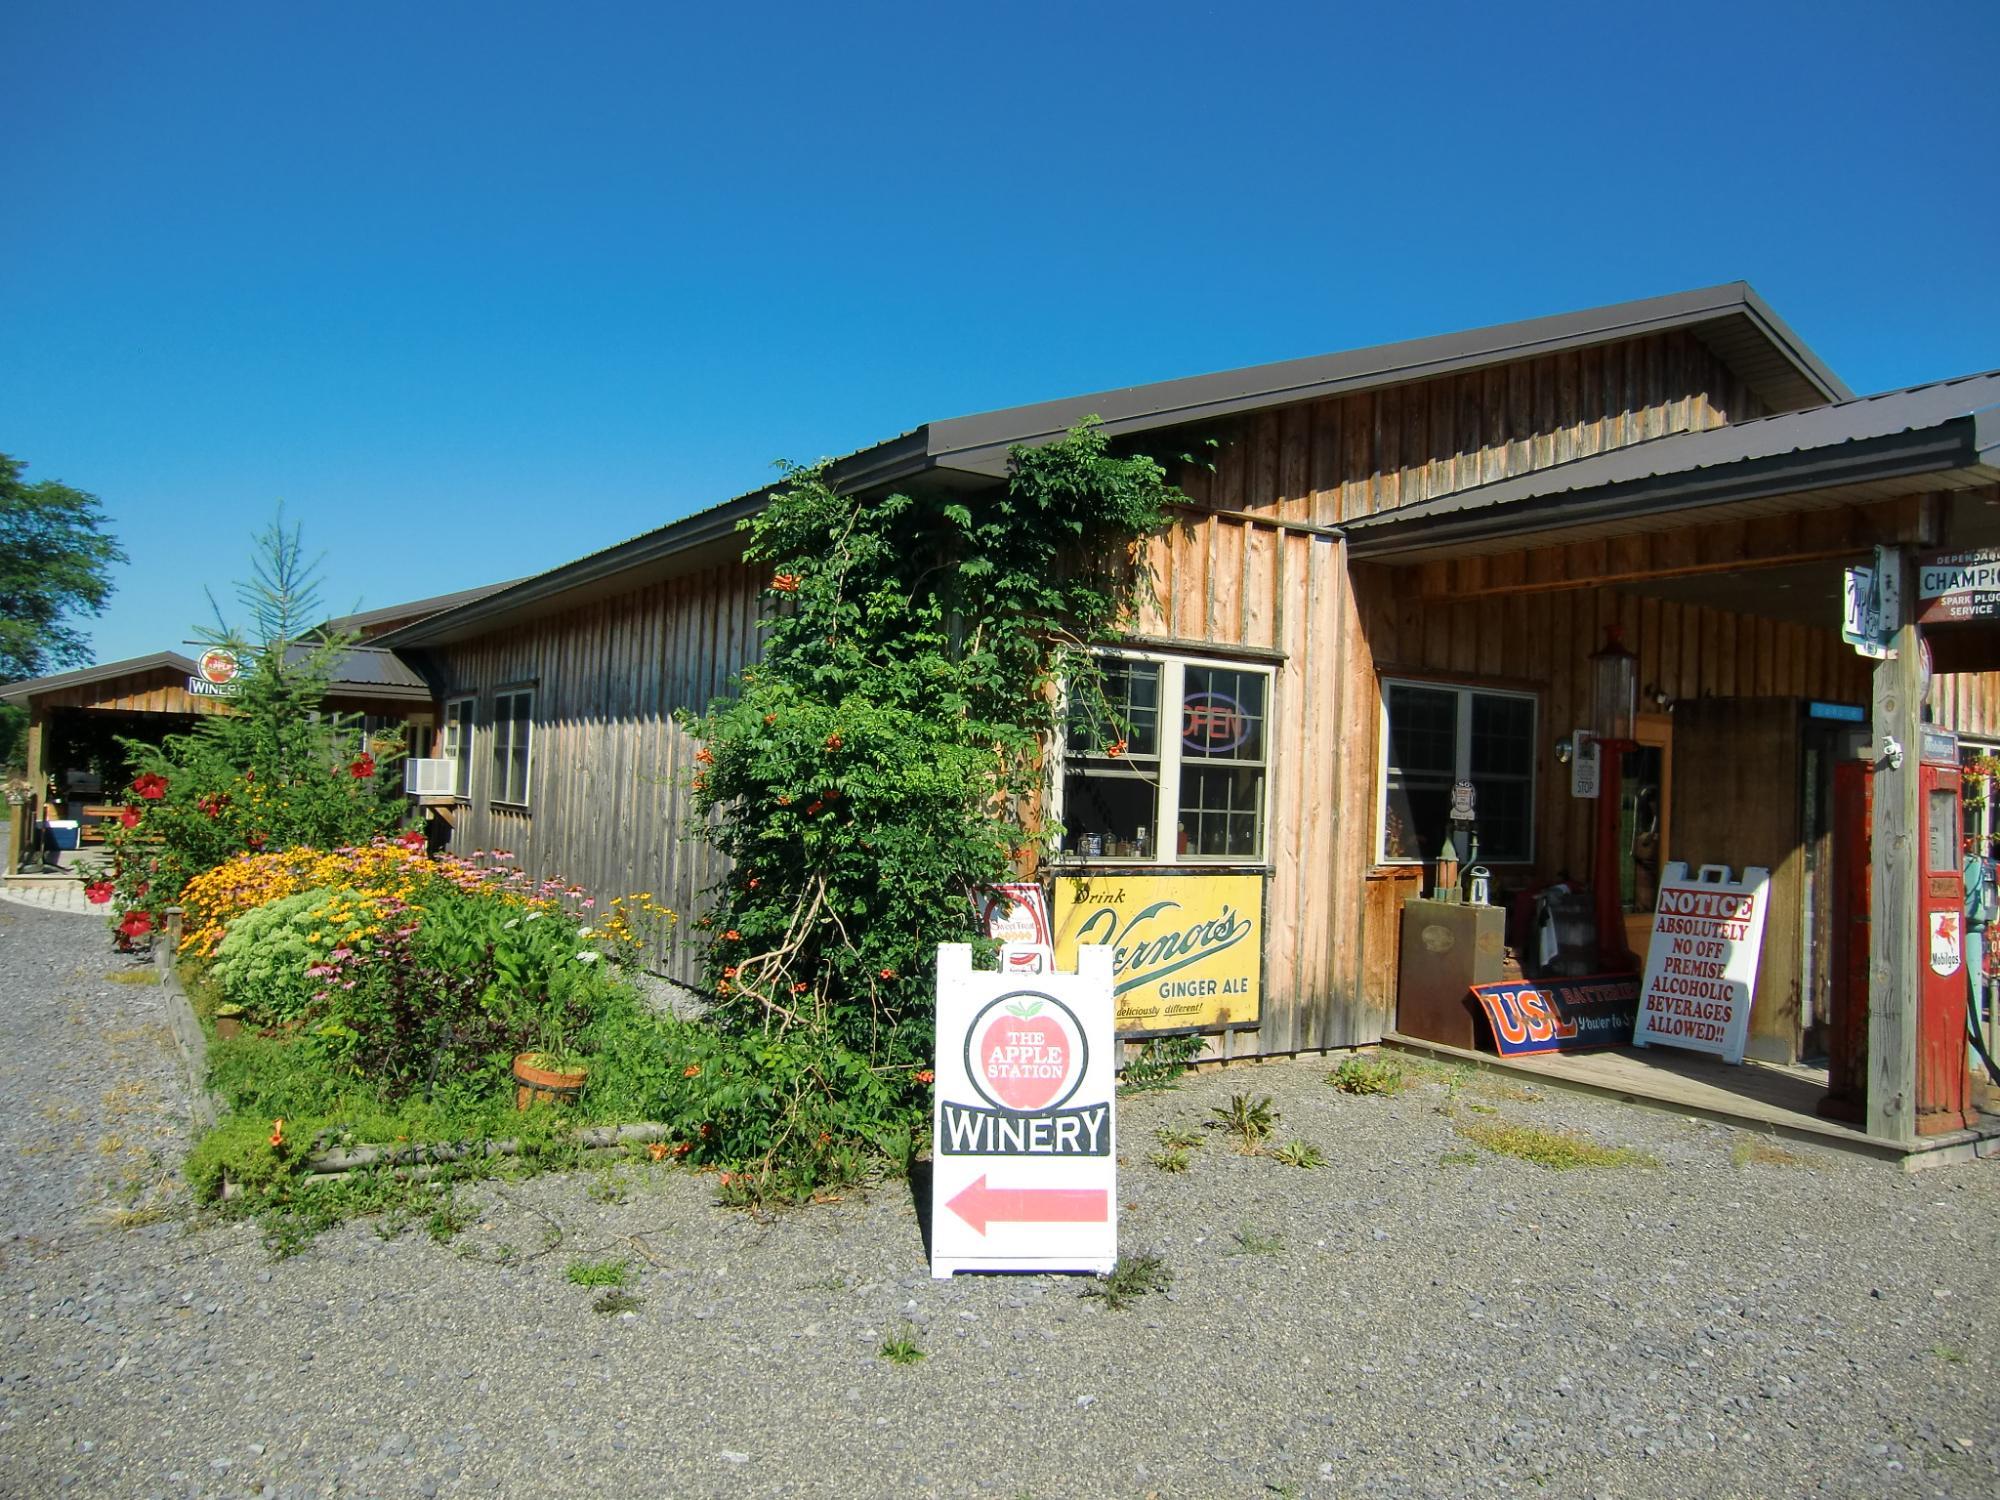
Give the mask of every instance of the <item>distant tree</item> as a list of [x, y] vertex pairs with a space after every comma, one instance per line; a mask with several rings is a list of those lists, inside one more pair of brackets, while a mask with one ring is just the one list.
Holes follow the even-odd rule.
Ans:
[[99, 614], [112, 591], [110, 569], [127, 558], [117, 542], [102, 531], [104, 518], [98, 497], [52, 480], [24, 482], [24, 462], [0, 453], [0, 680], [17, 680], [88, 661], [91, 649], [84, 634], [66, 621], [73, 613]]

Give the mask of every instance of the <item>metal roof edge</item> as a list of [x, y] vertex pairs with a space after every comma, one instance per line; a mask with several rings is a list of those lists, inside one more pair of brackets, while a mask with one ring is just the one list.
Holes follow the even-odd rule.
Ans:
[[[1589, 490], [1561, 490], [1444, 517], [1400, 516], [1393, 512], [1346, 524], [1345, 545], [1354, 560], [1365, 561], [1505, 537], [1511, 533], [1584, 525], [1847, 484], [1885, 480], [1968, 467], [1980, 463], [1973, 416], [1961, 415], [1925, 428], [1616, 482]], [[1577, 506], [1581, 496], [1588, 512], [1553, 521], [1551, 513]]]
[[1828, 400], [1853, 399], [1853, 394], [1745, 281], [1357, 349], [1120, 388], [932, 422], [932, 458], [956, 457], [975, 472], [996, 472], [994, 455], [1018, 443], [1054, 440], [1087, 415], [1098, 415], [1111, 434], [1146, 430], [1366, 388], [1407, 383], [1511, 359], [1525, 358], [1742, 315]]
[[195, 661], [176, 652], [169, 650], [133, 658], [20, 680], [0, 686], [0, 701], [14, 701], [65, 688], [168, 667], [182, 673], [192, 674], [198, 669]]

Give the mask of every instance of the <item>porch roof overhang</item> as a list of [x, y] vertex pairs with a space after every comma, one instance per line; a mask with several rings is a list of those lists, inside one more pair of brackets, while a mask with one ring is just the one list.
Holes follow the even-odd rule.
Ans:
[[1830, 509], [1908, 495], [1984, 487], [2000, 483], [2000, 372], [1991, 372], [1813, 409], [1642, 442], [1355, 521], [1342, 528], [1350, 554], [1356, 561], [1413, 564], [1449, 555], [1473, 555], [1674, 528], [1691, 523]]

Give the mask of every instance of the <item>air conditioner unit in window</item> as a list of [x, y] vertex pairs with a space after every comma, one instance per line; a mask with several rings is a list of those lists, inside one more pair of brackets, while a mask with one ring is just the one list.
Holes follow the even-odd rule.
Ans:
[[410, 758], [405, 761], [404, 789], [406, 794], [423, 797], [451, 797], [454, 792], [456, 761], [444, 758]]

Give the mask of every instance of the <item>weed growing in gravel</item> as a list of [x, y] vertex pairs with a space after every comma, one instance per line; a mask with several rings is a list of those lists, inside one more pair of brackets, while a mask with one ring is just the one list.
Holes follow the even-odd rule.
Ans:
[[1502, 1123], [1460, 1122], [1454, 1126], [1459, 1135], [1492, 1152], [1513, 1157], [1554, 1170], [1658, 1165], [1657, 1159], [1626, 1147], [1605, 1147], [1576, 1132], [1552, 1130], [1534, 1126]]
[[1327, 1075], [1327, 1082], [1341, 1092], [1356, 1095], [1395, 1095], [1408, 1086], [1409, 1080], [1400, 1061], [1384, 1056], [1357, 1056], [1347, 1057]]
[[1181, 1036], [1160, 1037], [1149, 1040], [1121, 1071], [1120, 1094], [1132, 1094], [1169, 1088], [1184, 1075], [1206, 1045], [1206, 1038], [1198, 1033]]
[[1952, 1364], [1963, 1363], [1966, 1357], [1963, 1351], [1951, 1346], [1940, 1344], [1933, 1346], [1931, 1353], [1941, 1361]]
[[1480, 1158], [1475, 1150], [1452, 1150], [1444, 1153], [1440, 1158], [1440, 1166], [1467, 1165], [1476, 1163]]
[[914, 1338], [914, 1330], [907, 1326], [883, 1341], [878, 1351], [879, 1355], [893, 1364], [901, 1366], [915, 1365], [926, 1357], [926, 1352], [917, 1345]]
[[1170, 1150], [1174, 1149], [1191, 1150], [1200, 1146], [1205, 1138], [1201, 1132], [1183, 1127], [1160, 1127], [1155, 1130], [1155, 1138], [1162, 1147]]
[[1231, 1234], [1237, 1248], [1229, 1253], [1233, 1255], [1276, 1255], [1284, 1250], [1284, 1237], [1280, 1234], [1264, 1234], [1245, 1224]]
[[603, 1293], [592, 1302], [593, 1310], [600, 1314], [613, 1314], [636, 1310], [641, 1304], [641, 1299], [620, 1288], [614, 1288]]
[[1318, 1146], [1305, 1142], [1296, 1140], [1287, 1142], [1273, 1151], [1273, 1159], [1285, 1165], [1305, 1169], [1315, 1169], [1325, 1165], [1325, 1156]]
[[573, 1284], [585, 1287], [624, 1287], [630, 1276], [630, 1264], [623, 1259], [595, 1261], [573, 1260], [566, 1268], [566, 1277]]
[[1228, 1106], [1211, 1107], [1210, 1127], [1227, 1131], [1237, 1138], [1237, 1149], [1244, 1154], [1256, 1154], [1273, 1132], [1280, 1115], [1272, 1106], [1271, 1096], [1255, 1099], [1246, 1094], [1233, 1095]]
[[1731, 1164], [1739, 1169], [1754, 1165], [1779, 1166], [1809, 1166], [1806, 1158], [1779, 1145], [1776, 1141], [1747, 1136], [1736, 1140], [1731, 1152]]
[[1153, 1154], [1149, 1159], [1152, 1165], [1160, 1171], [1173, 1174], [1185, 1173], [1189, 1169], [1191, 1162], [1191, 1154], [1186, 1148], [1174, 1147]]
[[118, 984], [152, 986], [161, 983], [159, 970], [149, 967], [132, 967], [112, 971], [103, 976], [107, 981]]
[[1097, 1278], [1085, 1286], [1082, 1295], [1102, 1300], [1109, 1309], [1121, 1310], [1143, 1295], [1168, 1291], [1172, 1283], [1172, 1273], [1157, 1253], [1144, 1252], [1120, 1257], [1109, 1274]]
[[447, 1244], [459, 1233], [476, 1221], [477, 1214], [459, 1202], [447, 1188], [444, 1200], [431, 1214], [426, 1222], [426, 1229], [431, 1239], [437, 1244]]
[[624, 1204], [628, 1197], [623, 1184], [611, 1169], [599, 1172], [586, 1189], [586, 1195], [595, 1201], [612, 1205]]

